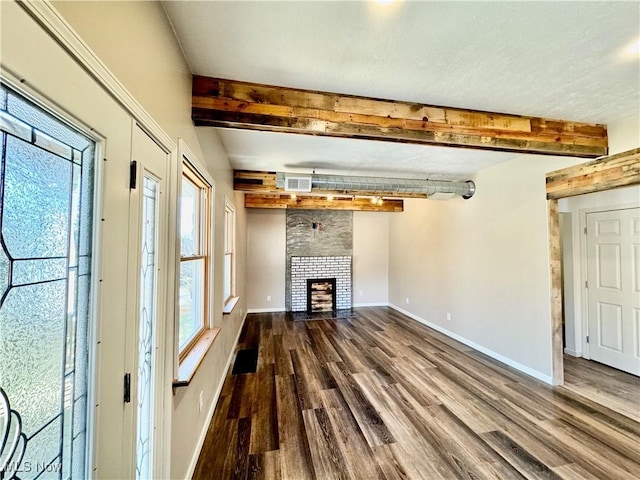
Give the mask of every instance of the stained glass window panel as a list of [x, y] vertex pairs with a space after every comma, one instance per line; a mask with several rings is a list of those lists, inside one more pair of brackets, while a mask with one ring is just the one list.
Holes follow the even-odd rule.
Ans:
[[[7, 396], [10, 407], [20, 415], [26, 440], [23, 464], [32, 467], [19, 478], [84, 478], [87, 413], [88, 323], [90, 316], [91, 279], [90, 274], [93, 221], [92, 216], [95, 150], [93, 141], [50, 114], [3, 86], [0, 92], [0, 112], [6, 121], [0, 125], [1, 143], [0, 262], [0, 388]], [[31, 130], [31, 135], [13, 136], [13, 124], [20, 124]], [[82, 276], [78, 273], [79, 249], [83, 249]]]
[[141, 308], [139, 322], [138, 393], [136, 471], [136, 479], [146, 479], [151, 477], [151, 461], [153, 405], [154, 347], [154, 326], [156, 322], [157, 248], [157, 207], [158, 185], [156, 180], [145, 175], [143, 185], [142, 234], [141, 279]]

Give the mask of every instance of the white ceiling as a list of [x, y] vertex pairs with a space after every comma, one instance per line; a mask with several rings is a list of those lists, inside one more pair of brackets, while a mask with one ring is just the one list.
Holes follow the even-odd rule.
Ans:
[[[625, 53], [629, 45], [640, 39], [640, 2], [417, 2], [399, 1], [383, 6], [371, 1], [345, 2], [300, 1], [290, 2], [168, 1], [163, 3], [194, 74], [260, 83], [429, 104], [604, 124], [623, 116], [637, 113], [640, 107], [640, 55]], [[257, 170], [340, 172], [355, 174], [454, 179], [468, 177], [480, 169], [511, 158], [516, 154], [370, 141], [239, 130], [218, 129], [234, 168]]]

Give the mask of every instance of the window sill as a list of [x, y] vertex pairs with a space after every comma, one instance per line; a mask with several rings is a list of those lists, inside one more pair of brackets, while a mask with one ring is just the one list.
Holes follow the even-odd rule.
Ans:
[[220, 328], [215, 328], [206, 331], [191, 349], [187, 355], [179, 363], [177, 378], [173, 380], [173, 388], [177, 387], [188, 386], [214, 341], [220, 332]]
[[223, 307], [223, 315], [228, 315], [232, 312], [239, 300], [239, 296], [234, 296], [236, 297], [231, 297]]

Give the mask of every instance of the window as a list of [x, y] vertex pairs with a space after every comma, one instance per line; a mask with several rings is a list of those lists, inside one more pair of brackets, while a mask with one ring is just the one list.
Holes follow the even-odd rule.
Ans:
[[225, 199], [225, 217], [224, 256], [224, 287], [223, 294], [225, 307], [235, 298], [235, 208]]
[[184, 356], [205, 330], [209, 328], [209, 316], [210, 301], [208, 288], [210, 272], [210, 248], [211, 186], [189, 161], [183, 161], [180, 212], [180, 239], [179, 308], [178, 346], [180, 359]]

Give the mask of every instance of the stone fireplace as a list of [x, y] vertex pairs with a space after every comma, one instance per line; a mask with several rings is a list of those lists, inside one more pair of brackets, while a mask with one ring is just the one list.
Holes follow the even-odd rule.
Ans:
[[[293, 256], [291, 260], [291, 311], [296, 312], [327, 311], [352, 308], [351, 277], [351, 270], [352, 256]], [[315, 283], [316, 306], [314, 310], [313, 296], [314, 292], [311, 287]], [[322, 308], [327, 310], [318, 310]]]

